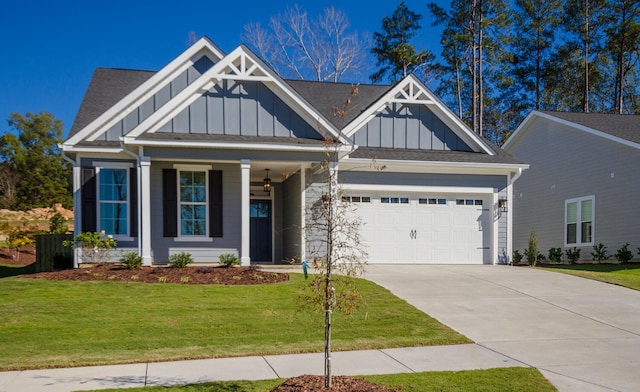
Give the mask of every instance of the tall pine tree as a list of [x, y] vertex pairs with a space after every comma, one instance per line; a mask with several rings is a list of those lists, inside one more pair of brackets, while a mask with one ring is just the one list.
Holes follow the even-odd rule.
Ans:
[[422, 65], [432, 60], [434, 56], [428, 51], [424, 50], [417, 52], [415, 48], [410, 41], [421, 27], [420, 22], [422, 15], [412, 12], [402, 1], [391, 16], [384, 17], [382, 21], [381, 32], [374, 32], [374, 39], [375, 43], [371, 51], [376, 57], [379, 70], [369, 77], [374, 82], [378, 82], [387, 77], [393, 84], [414, 71]]

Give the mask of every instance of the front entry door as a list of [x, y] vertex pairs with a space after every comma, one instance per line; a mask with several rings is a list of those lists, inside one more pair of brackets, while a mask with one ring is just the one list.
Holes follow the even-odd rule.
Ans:
[[272, 262], [272, 204], [271, 200], [251, 200], [250, 205], [250, 253], [251, 261], [260, 262]]

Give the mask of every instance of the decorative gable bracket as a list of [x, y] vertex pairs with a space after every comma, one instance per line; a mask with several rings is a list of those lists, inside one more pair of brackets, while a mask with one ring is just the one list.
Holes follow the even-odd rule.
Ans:
[[424, 89], [417, 85], [415, 81], [411, 79], [408, 79], [406, 84], [399, 89], [395, 97], [388, 101], [388, 104], [394, 103], [411, 104], [422, 104], [424, 105], [435, 104], [435, 101], [430, 98], [426, 93]]

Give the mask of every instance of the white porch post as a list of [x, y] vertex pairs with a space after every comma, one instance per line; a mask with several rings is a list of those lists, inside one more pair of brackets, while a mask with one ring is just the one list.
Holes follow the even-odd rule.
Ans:
[[300, 234], [300, 261], [306, 261], [306, 167], [307, 166], [303, 165], [300, 170], [300, 193], [301, 195], [300, 200], [301, 218], [300, 225], [301, 229]]
[[[82, 227], [82, 220], [81, 197], [81, 173], [82, 169], [80, 163], [80, 158], [77, 158], [75, 163], [73, 167], [73, 193], [74, 215], [74, 236], [80, 234]], [[80, 256], [80, 249], [75, 248], [73, 254], [74, 254], [73, 261], [73, 267], [78, 268]]]
[[513, 208], [514, 206], [513, 187], [514, 176], [511, 174], [508, 175], [507, 198], [507, 247], [506, 251], [507, 255], [507, 263], [512, 263], [513, 247]]
[[142, 258], [143, 265], [148, 266], [152, 265], [151, 248], [151, 201], [150, 178], [150, 170], [151, 162], [149, 157], [141, 156], [139, 160], [139, 181], [138, 204], [139, 208], [138, 231], [138, 240], [139, 252]]
[[240, 258], [242, 266], [249, 266], [251, 261], [250, 256], [250, 169], [251, 167], [250, 160], [243, 159], [241, 162], [241, 241]]

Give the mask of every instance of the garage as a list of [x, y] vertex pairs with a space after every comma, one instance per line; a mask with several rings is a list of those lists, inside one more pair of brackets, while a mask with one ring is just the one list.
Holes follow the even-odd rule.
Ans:
[[491, 263], [491, 238], [490, 199], [487, 194], [447, 194], [381, 193], [372, 192], [344, 195], [343, 200], [354, 204], [356, 213], [361, 216], [363, 224], [361, 234], [369, 255], [369, 263], [419, 263], [442, 264], [476, 264]]

